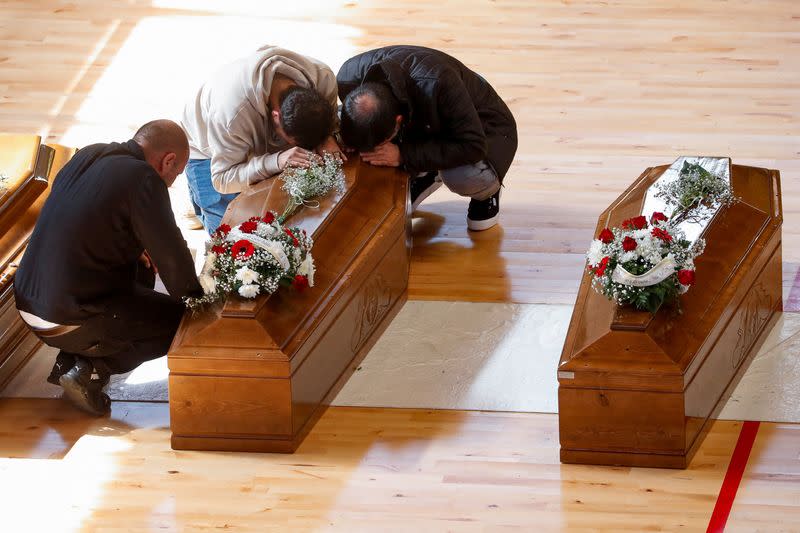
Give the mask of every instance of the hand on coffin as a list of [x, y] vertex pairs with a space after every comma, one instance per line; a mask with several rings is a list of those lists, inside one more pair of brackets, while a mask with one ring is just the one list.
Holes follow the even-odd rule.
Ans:
[[147, 250], [144, 250], [139, 259], [143, 266], [148, 269], [152, 269], [154, 273], [158, 274], [158, 270], [156, 266], [153, 262]]
[[347, 158], [334, 137], [329, 135], [326, 140], [318, 147], [316, 151], [318, 155], [322, 156], [326, 152], [331, 154], [339, 158], [343, 162], [347, 161]]
[[298, 147], [293, 147], [280, 153], [278, 157], [278, 165], [280, 170], [284, 170], [288, 167], [293, 167], [308, 168], [310, 161], [311, 151]]
[[399, 167], [402, 162], [402, 157], [398, 146], [390, 141], [388, 141], [378, 145], [372, 152], [362, 152], [361, 156], [363, 160], [372, 165], [379, 166]]

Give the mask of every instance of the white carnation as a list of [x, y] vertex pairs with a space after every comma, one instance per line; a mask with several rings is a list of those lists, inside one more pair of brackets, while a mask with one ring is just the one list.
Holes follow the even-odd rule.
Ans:
[[198, 279], [203, 290], [205, 294], [212, 294], [216, 292], [216, 281], [214, 277], [210, 275], [205, 274], [201, 274]]
[[310, 288], [314, 286], [314, 280], [315, 268], [313, 258], [311, 253], [307, 253], [305, 258], [302, 263], [298, 266], [297, 274], [302, 275], [307, 277]]
[[276, 228], [272, 224], [268, 224], [263, 222], [258, 222], [256, 232], [255, 230], [256, 235], [263, 237], [268, 237], [272, 236], [277, 232]]
[[214, 269], [215, 262], [217, 258], [216, 254], [212, 252], [207, 252], [202, 269], [201, 270], [201, 275], [206, 275], [210, 276]]
[[593, 240], [587, 253], [587, 260], [590, 266], [595, 267], [600, 263], [605, 255], [603, 252], [603, 245], [602, 241], [596, 239]]
[[240, 287], [238, 291], [241, 296], [247, 298], [253, 298], [259, 294], [260, 290], [260, 286], [256, 284], [245, 284]]
[[235, 276], [239, 280], [245, 284], [249, 284], [253, 283], [258, 280], [259, 274], [256, 272], [245, 266], [238, 269]]
[[301, 252], [299, 248], [295, 247], [293, 251], [293, 257], [295, 262], [299, 262], [301, 259]]

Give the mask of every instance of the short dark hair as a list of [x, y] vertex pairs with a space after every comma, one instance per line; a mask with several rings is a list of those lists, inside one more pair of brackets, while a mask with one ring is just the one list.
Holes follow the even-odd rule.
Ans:
[[396, 117], [402, 114], [403, 106], [386, 84], [374, 82], [367, 82], [355, 89], [347, 95], [342, 108], [340, 130], [343, 142], [349, 147], [361, 152], [370, 151], [380, 144], [388, 140], [396, 126]]
[[285, 132], [297, 142], [299, 147], [311, 150], [319, 146], [327, 137], [333, 133], [334, 123], [334, 111], [332, 106], [317, 90], [296, 86], [292, 86], [280, 95], [280, 117], [281, 125]]

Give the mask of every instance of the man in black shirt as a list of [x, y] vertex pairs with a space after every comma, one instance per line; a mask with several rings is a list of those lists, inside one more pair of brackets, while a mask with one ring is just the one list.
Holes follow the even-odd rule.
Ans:
[[[23, 319], [46, 344], [61, 349], [48, 382], [61, 384], [68, 399], [83, 410], [99, 416], [107, 412], [111, 402], [102, 390], [111, 374], [124, 373], [167, 352], [185, 309], [180, 298], [201, 293], [190, 252], [175, 222], [167, 190], [187, 164], [189, 149], [185, 134], [175, 122], [160, 120], [143, 125], [130, 141], [122, 143], [97, 144], [81, 149], [56, 176], [14, 280], [16, 303]], [[170, 295], [153, 291], [156, 271], [160, 276]]]

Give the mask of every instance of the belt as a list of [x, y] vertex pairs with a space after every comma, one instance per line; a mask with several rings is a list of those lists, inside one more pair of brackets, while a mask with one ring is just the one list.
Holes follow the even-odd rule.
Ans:
[[48, 338], [57, 337], [71, 332], [76, 330], [81, 326], [75, 325], [59, 325], [52, 328], [40, 328], [29, 326], [32, 331], [40, 338]]

